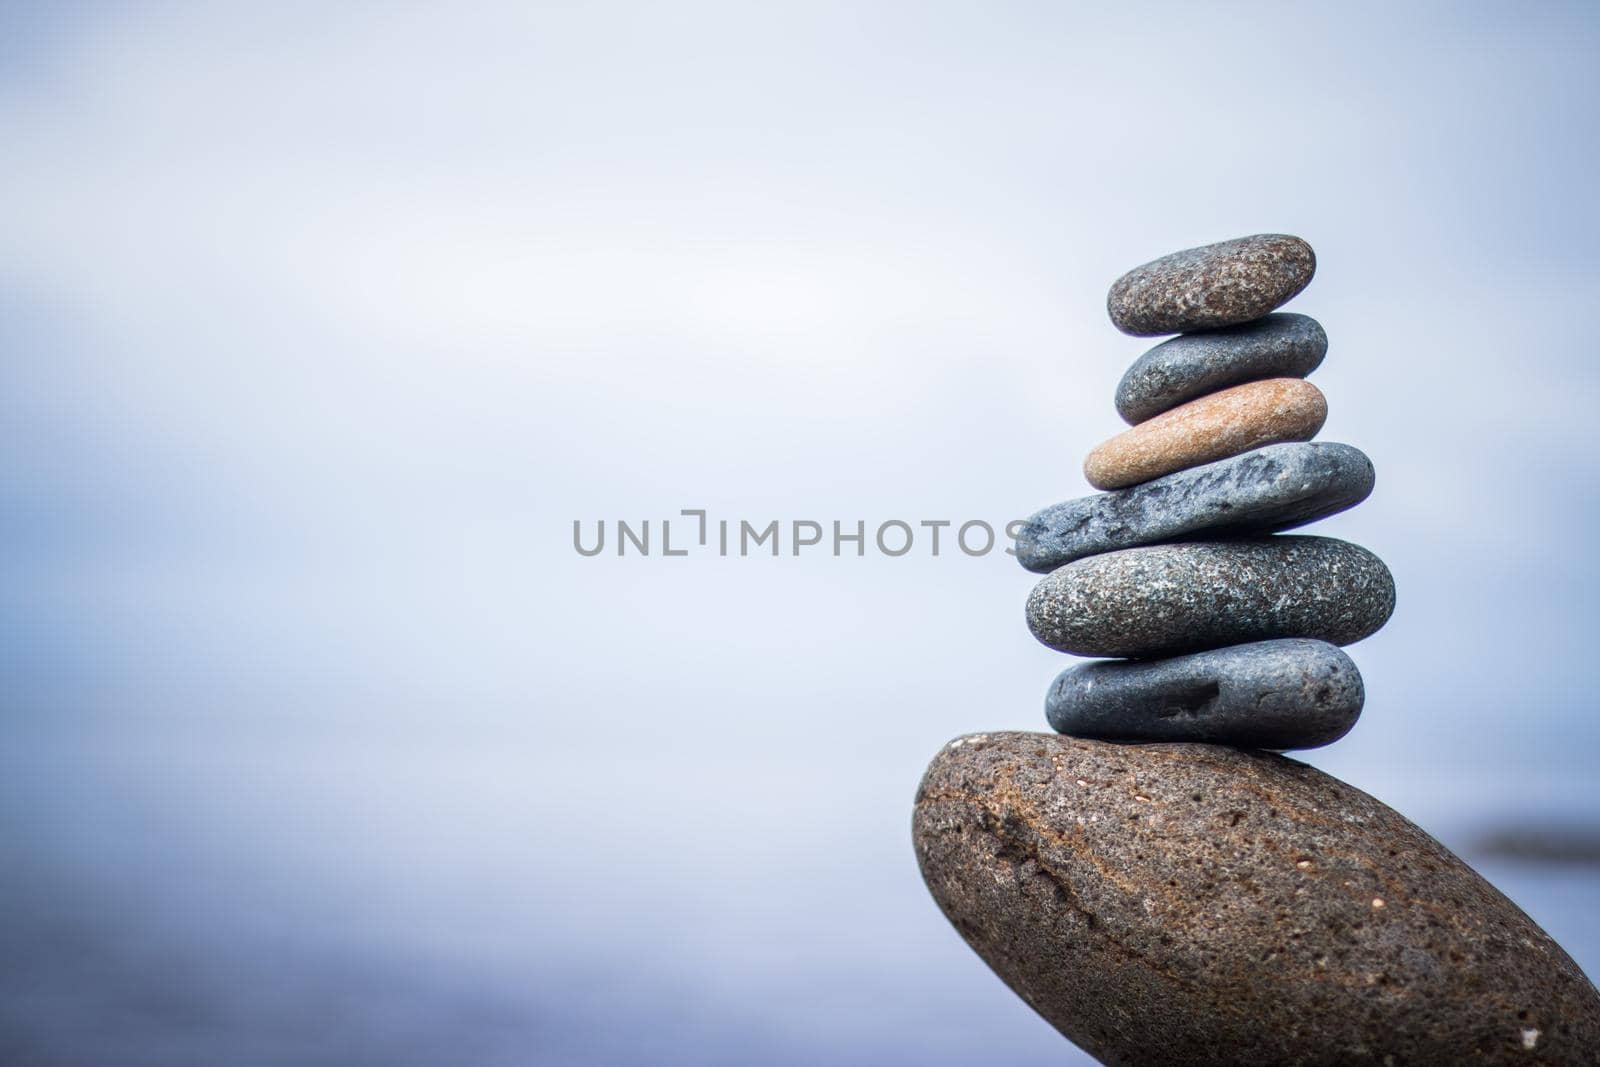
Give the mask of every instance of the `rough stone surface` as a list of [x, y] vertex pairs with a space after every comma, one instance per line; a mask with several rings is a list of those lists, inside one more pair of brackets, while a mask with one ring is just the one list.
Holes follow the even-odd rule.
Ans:
[[1279, 750], [1316, 747], [1336, 741], [1353, 727], [1363, 706], [1364, 686], [1355, 664], [1336, 646], [1317, 640], [1283, 639], [1234, 646], [1166, 659], [1142, 661], [1096, 661], [1067, 669], [1053, 683], [1046, 701], [1047, 720], [1056, 731], [1080, 737], [1130, 741], [1197, 741]]
[[1221, 459], [1272, 443], [1309, 440], [1320, 430], [1328, 412], [1325, 399], [1316, 386], [1299, 379], [1280, 378], [1242, 384], [1196, 399], [1132, 428], [1096, 446], [1084, 460], [1085, 478], [1097, 489], [1110, 490], [1139, 484], [1167, 474]]
[[1307, 316], [1291, 313], [1275, 313], [1239, 326], [1178, 336], [1151, 349], [1132, 364], [1119, 383], [1115, 397], [1116, 410], [1128, 424], [1138, 424], [1189, 400], [1244, 382], [1277, 377], [1304, 378], [1319, 366], [1327, 352], [1328, 338], [1319, 323]]
[[1108, 315], [1119, 330], [1139, 337], [1233, 326], [1264, 316], [1301, 292], [1311, 281], [1316, 267], [1314, 251], [1298, 237], [1275, 234], [1260, 234], [1176, 252], [1131, 270], [1111, 286], [1107, 302]]
[[1147, 546], [1101, 554], [1067, 564], [1039, 580], [1028, 600], [1026, 612], [1030, 631], [1050, 648], [1083, 656], [1140, 657], [1170, 655], [1261, 640], [1292, 637], [1314, 638], [1345, 646], [1378, 630], [1392, 614], [1395, 592], [1392, 577], [1383, 562], [1364, 548], [1332, 538], [1279, 534], [1260, 538]]
[[1371, 460], [1352, 446], [1335, 443], [1285, 443], [1271, 446], [1165, 476], [1127, 489], [1071, 500], [1039, 511], [1026, 522], [1015, 545], [1018, 560], [1026, 569], [1042, 574], [1073, 560], [1104, 552], [1209, 533], [1265, 532], [1298, 526], [1355, 506], [1370, 494], [1375, 480]]
[[1064, 1035], [1108, 1064], [1282, 1064], [1327, 1065], [1594, 1064], [1600, 1045], [1600, 995], [1564, 951], [1519, 909], [1425, 832], [1373, 798], [1321, 772], [1281, 756], [1196, 744], [1122, 745], [1043, 734], [998, 733], [957, 738], [932, 761], [918, 791], [912, 829], [923, 878], [949, 921], [1002, 979]]

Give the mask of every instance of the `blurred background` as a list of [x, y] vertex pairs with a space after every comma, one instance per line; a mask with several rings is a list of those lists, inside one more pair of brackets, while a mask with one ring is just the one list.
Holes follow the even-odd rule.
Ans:
[[912, 795], [927, 759], [963, 731], [1044, 728], [1043, 692], [1065, 661], [1030, 638], [1021, 613], [1032, 578], [1006, 556], [580, 557], [571, 523], [659, 520], [691, 507], [736, 520], [1010, 520], [1083, 492], [1082, 455], [1119, 428], [1111, 391], [1143, 343], [1111, 328], [1102, 301], [1119, 273], [1167, 251], [1259, 231], [1302, 234], [1319, 253], [1318, 278], [1292, 305], [1328, 329], [1326, 439], [1361, 446], [1380, 474], [1370, 502], [1313, 529], [1369, 545], [1392, 566], [1401, 598], [1389, 628], [1353, 648], [1370, 696], [1357, 730], [1306, 760], [1377, 795], [1462, 852], [1595, 973], [1600, 961], [1594, 660], [1600, 460], [1595, 330], [1600, 9], [1590, 5], [835, 4], [178, 5], [9, 3], [0, 8], [0, 666], [0, 1061], [22, 1065], [1074, 1062], [1072, 1049], [995, 979], [946, 924], [920, 882], [908, 836]]

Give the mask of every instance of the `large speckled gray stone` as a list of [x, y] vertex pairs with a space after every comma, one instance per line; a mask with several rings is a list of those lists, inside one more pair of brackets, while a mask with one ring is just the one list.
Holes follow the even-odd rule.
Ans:
[[1126, 422], [1134, 425], [1200, 396], [1246, 382], [1277, 377], [1304, 378], [1317, 368], [1327, 352], [1327, 334], [1312, 317], [1291, 313], [1275, 313], [1236, 327], [1182, 335], [1157, 345], [1134, 362], [1119, 382], [1114, 399], [1117, 411]]
[[1149, 546], [1101, 554], [1067, 564], [1039, 580], [1027, 603], [1027, 623], [1038, 640], [1057, 650], [1085, 656], [1135, 657], [1160, 656], [1273, 638], [1308, 637], [1345, 646], [1380, 629], [1393, 611], [1395, 592], [1392, 577], [1382, 561], [1364, 548], [1331, 538], [1279, 534], [1262, 538]]
[[917, 793], [913, 825], [915, 850], [925, 882], [947, 918], [999, 977], [1065, 1036], [1109, 1065], [1415, 1065], [1594, 1064], [1600, 1047], [1600, 995], [1568, 955], [1517, 907], [1426, 833], [1383, 804], [1349, 785], [1283, 756], [1198, 744], [1121, 745], [1045, 734], [997, 733], [957, 738], [932, 761]]
[[1073, 560], [1104, 552], [1209, 533], [1264, 532], [1298, 526], [1355, 506], [1371, 493], [1375, 474], [1370, 460], [1355, 447], [1336, 443], [1288, 443], [1267, 446], [1244, 454], [1158, 478], [1127, 489], [1080, 498], [1044, 508], [1025, 523], [1014, 547], [1019, 561], [1026, 569], [1042, 574]]
[[1302, 291], [1315, 273], [1315, 256], [1310, 246], [1298, 237], [1276, 234], [1260, 234], [1176, 252], [1131, 270], [1110, 287], [1107, 310], [1117, 329], [1139, 337], [1233, 326], [1266, 315]]
[[1160, 660], [1092, 662], [1064, 670], [1051, 687], [1046, 702], [1046, 716], [1053, 729], [1073, 736], [1126, 741], [1197, 741], [1277, 750], [1315, 747], [1332, 743], [1350, 730], [1359, 716], [1365, 698], [1362, 679], [1354, 663], [1334, 645], [1309, 639], [1282, 639], [1239, 645]]

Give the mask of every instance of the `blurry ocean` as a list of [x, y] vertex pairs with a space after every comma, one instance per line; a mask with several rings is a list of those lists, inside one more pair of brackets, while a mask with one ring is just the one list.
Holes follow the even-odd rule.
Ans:
[[[0, 1062], [22, 1065], [285, 1065], [886, 1063], [1075, 1062], [1067, 1045], [993, 978], [937, 913], [918, 881], [901, 810], [839, 824], [821, 841], [802, 826], [789, 839], [769, 811], [703, 813], [729, 841], [700, 843], [694, 870], [677, 869], [658, 839], [696, 837], [712, 828], [681, 826], [684, 813], [649, 798], [670, 785], [618, 753], [605, 772], [611, 785], [638, 793], [638, 824], [622, 828], [586, 809], [584, 801], [531, 811], [517, 803], [537, 739], [524, 735], [457, 740], [375, 727], [369, 736], [268, 738], [234, 733], [155, 739], [147, 732], [44, 731], [8, 742], [1, 781]], [[1600, 866], [1551, 856], [1533, 862], [1484, 857], [1474, 864], [1557, 938], [1592, 975], [1600, 960]], [[1463, 822], [1444, 834], [1458, 848], [1482, 828]], [[573, 884], [595, 886], [592, 898], [571, 892]]]

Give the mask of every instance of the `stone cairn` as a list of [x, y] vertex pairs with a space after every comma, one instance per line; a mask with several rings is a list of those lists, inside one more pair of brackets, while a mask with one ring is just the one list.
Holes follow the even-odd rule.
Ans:
[[1107, 310], [1118, 329], [1136, 336], [1181, 333], [1136, 359], [1117, 387], [1116, 410], [1133, 428], [1093, 448], [1083, 466], [1088, 482], [1106, 492], [1046, 508], [1029, 520], [1017, 544], [1018, 558], [1028, 570], [1047, 573], [1028, 601], [1027, 618], [1035, 637], [1053, 649], [1083, 656], [1128, 657], [1070, 668], [1058, 677], [1047, 698], [1047, 719], [1062, 734], [1125, 741], [1190, 740], [1281, 750], [1327, 744], [1350, 730], [1362, 708], [1365, 688], [1353, 662], [1338, 648], [1376, 632], [1394, 610], [1394, 585], [1385, 564], [1362, 548], [1328, 538], [1252, 536], [1309, 523], [1362, 502], [1374, 486], [1374, 468], [1363, 452], [1344, 444], [1311, 443], [1328, 413], [1322, 392], [1303, 379], [1320, 365], [1328, 339], [1315, 319], [1273, 311], [1310, 283], [1316, 262], [1310, 245], [1293, 236], [1259, 235], [1173, 254], [1125, 274], [1110, 290]]
[[1115, 406], [1132, 428], [1091, 451], [1084, 472], [1101, 494], [1045, 508], [1026, 524], [1016, 550], [1025, 568], [1044, 574], [1027, 603], [1029, 629], [1051, 649], [1104, 659], [1065, 670], [1049, 690], [1045, 713], [1055, 733], [995, 732], [955, 738], [931, 762], [917, 794], [912, 833], [923, 878], [946, 917], [995, 972], [1054, 1027], [1102, 1061], [1115, 1064], [1600, 1064], [1600, 994], [1563, 950], [1518, 908], [1424, 831], [1361, 790], [1271, 751], [1327, 745], [1352, 728], [1365, 698], [1359, 671], [1339, 647], [1373, 634], [1392, 614], [1395, 588], [1386, 566], [1367, 550], [1332, 538], [1277, 534], [1359, 504], [1374, 486], [1371, 462], [1350, 445], [1311, 442], [1327, 415], [1323, 394], [1304, 380], [1324, 358], [1327, 336], [1313, 319], [1274, 310], [1306, 288], [1316, 267], [1312, 248], [1295, 236], [1259, 235], [1175, 253], [1129, 272], [1111, 288], [1107, 308], [1116, 327], [1136, 337], [1180, 333], [1141, 356], [1120, 381]]

